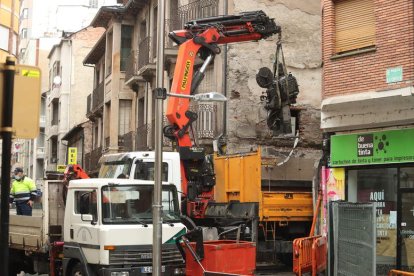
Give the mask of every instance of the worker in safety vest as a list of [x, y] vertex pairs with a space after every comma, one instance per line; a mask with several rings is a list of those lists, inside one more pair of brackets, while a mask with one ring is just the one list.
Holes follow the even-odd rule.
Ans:
[[23, 170], [20, 166], [14, 169], [14, 181], [12, 182], [12, 186], [10, 192], [10, 203], [16, 202], [17, 215], [32, 216], [32, 212], [33, 202], [37, 195], [37, 189], [35, 184], [33, 180], [23, 175]]

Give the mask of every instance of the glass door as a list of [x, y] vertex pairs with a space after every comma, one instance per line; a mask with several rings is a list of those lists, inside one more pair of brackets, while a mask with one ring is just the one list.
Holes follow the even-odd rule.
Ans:
[[397, 260], [397, 268], [409, 271], [414, 271], [414, 188], [400, 188], [399, 192], [398, 201], [399, 212], [397, 226], [398, 224]]

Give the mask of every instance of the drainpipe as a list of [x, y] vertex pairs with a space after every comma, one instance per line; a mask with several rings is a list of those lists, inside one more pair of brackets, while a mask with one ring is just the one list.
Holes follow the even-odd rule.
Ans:
[[[223, 50], [222, 54], [223, 58], [223, 63], [222, 67], [224, 77], [222, 81], [222, 88], [223, 94], [227, 99], [227, 66], [227, 56], [228, 48], [227, 44], [223, 44]], [[223, 115], [223, 136], [225, 137], [227, 134], [227, 123], [228, 111], [227, 113], [228, 106], [228, 102], [227, 100], [224, 104]], [[223, 11], [224, 15], [228, 15], [228, 2], [227, 0], [223, 0]]]

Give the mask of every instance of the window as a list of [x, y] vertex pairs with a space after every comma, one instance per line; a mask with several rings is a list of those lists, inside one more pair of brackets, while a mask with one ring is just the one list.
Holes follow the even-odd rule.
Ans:
[[94, 191], [76, 191], [74, 195], [75, 195], [75, 209], [74, 207], [75, 214], [81, 214], [80, 209], [80, 205], [81, 199], [88, 201], [89, 201], [88, 212], [89, 214], [93, 214], [92, 215], [95, 220], [97, 217], [97, 194], [96, 190], [92, 190]]
[[113, 39], [113, 33], [111, 32], [112, 33], [108, 33], [107, 38], [106, 56], [106, 77], [108, 77], [112, 72], [112, 57]]
[[[102, 204], [103, 218], [102, 220], [104, 224], [142, 224], [151, 223], [152, 219], [152, 205], [154, 185], [112, 185], [102, 187]], [[163, 185], [162, 190], [162, 203], [163, 207], [162, 218], [164, 222], [175, 222], [179, 221], [179, 213], [177, 192], [175, 186], [171, 185]]]
[[348, 51], [370, 47], [375, 45], [375, 23], [374, 4], [374, 0], [339, 0], [335, 2], [335, 25], [336, 29], [335, 34], [335, 52], [336, 54]]
[[51, 124], [52, 126], [57, 125], [58, 125], [59, 119], [59, 104], [57, 100], [56, 99], [52, 101], [52, 117]]
[[26, 39], [27, 37], [27, 28], [23, 28], [21, 31], [20, 38], [22, 39]]
[[132, 104], [130, 100], [120, 100], [119, 103], [119, 135], [123, 135], [129, 132], [130, 128], [130, 124], [132, 108]]
[[26, 48], [22, 48], [20, 49], [20, 53], [19, 56], [20, 54], [20, 59], [22, 59], [26, 51]]
[[133, 26], [126, 25], [122, 25], [121, 34], [121, 52], [120, 67], [120, 71], [126, 71], [126, 67], [127, 61], [131, 51], [132, 39], [133, 30]]
[[57, 140], [57, 136], [53, 136], [50, 140], [51, 140], [51, 150], [50, 163], [52, 163], [56, 164], [57, 162], [57, 157], [58, 147]]
[[[138, 161], [137, 163], [136, 161], [136, 166], [135, 170], [134, 179], [145, 180], [154, 180], [155, 175], [154, 163], [152, 162], [146, 162]], [[164, 182], [168, 181], [168, 163], [164, 162], [162, 164], [161, 177]]]
[[25, 8], [22, 10], [21, 18], [23, 19], [27, 19], [28, 17], [28, 10], [29, 9]]
[[386, 264], [391, 265], [395, 264], [396, 250], [396, 240], [397, 236], [396, 232], [397, 204], [397, 186], [398, 176], [396, 168], [383, 168], [379, 169], [348, 170], [348, 201], [353, 202], [373, 202], [376, 206], [377, 232], [377, 264]]
[[0, 49], [2, 49], [6, 51], [8, 51], [8, 47], [9, 35], [10, 34], [9, 29], [5, 27], [0, 25], [0, 37], [3, 39], [0, 39]]

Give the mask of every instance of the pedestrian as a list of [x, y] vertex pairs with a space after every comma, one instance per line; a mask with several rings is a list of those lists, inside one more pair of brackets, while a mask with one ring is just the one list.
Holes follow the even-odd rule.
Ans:
[[14, 171], [14, 181], [12, 182], [12, 186], [10, 192], [10, 203], [15, 202], [17, 211], [17, 215], [32, 216], [32, 209], [34, 200], [37, 195], [37, 189], [35, 184], [33, 180], [23, 174], [23, 169], [20, 167], [16, 167]]

